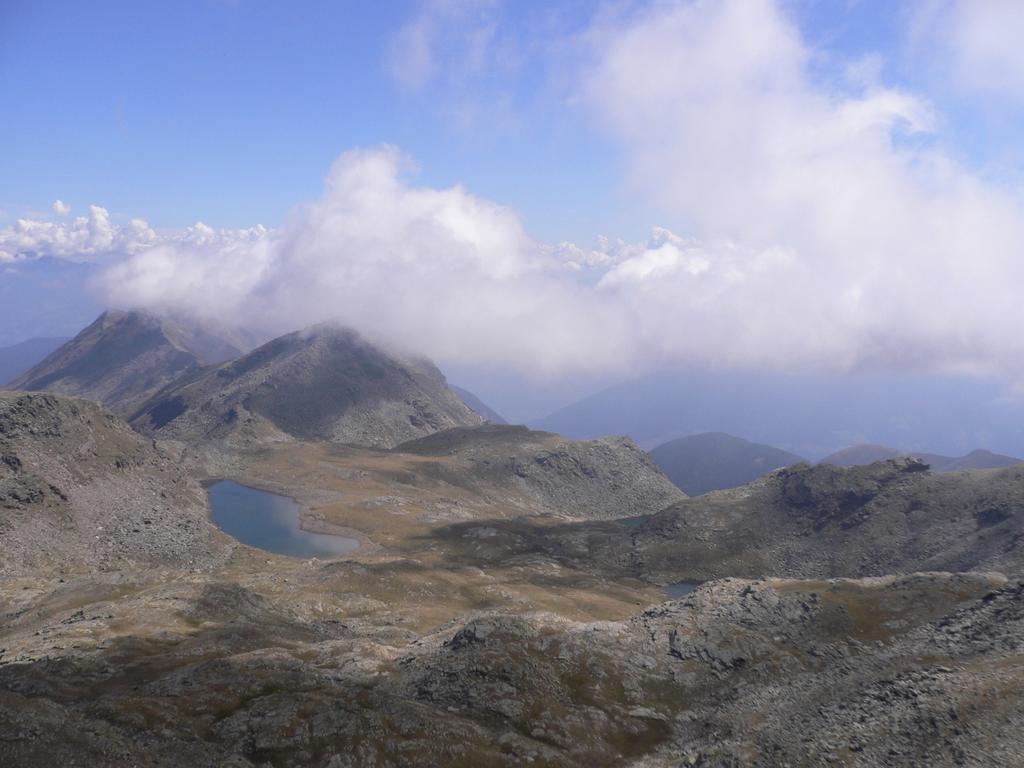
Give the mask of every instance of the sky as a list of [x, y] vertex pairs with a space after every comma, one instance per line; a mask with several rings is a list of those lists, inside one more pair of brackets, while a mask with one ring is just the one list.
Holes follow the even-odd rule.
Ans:
[[1011, 0], [706, 0], [536, 3], [471, 0], [373, 3], [198, 0], [171, 4], [0, 1], [0, 82], [6, 119], [0, 121], [0, 344], [74, 332], [103, 306], [137, 307], [282, 332], [334, 317], [372, 336], [428, 354], [452, 369], [549, 382], [567, 398], [584, 386], [681, 364], [769, 369], [967, 374], [1000, 379], [1012, 391], [1024, 383], [1024, 345], [1019, 308], [1024, 276], [1021, 119], [1024, 114], [1024, 4]]

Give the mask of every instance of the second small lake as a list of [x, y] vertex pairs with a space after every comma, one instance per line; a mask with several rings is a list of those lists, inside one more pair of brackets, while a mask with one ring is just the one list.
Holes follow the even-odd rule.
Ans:
[[219, 481], [209, 486], [207, 491], [212, 511], [211, 519], [218, 527], [244, 544], [278, 554], [304, 558], [319, 557], [333, 557], [353, 552], [359, 545], [359, 541], [348, 537], [304, 531], [300, 526], [299, 506], [292, 498], [252, 488], [230, 481]]
[[662, 590], [668, 598], [677, 599], [682, 597], [692, 592], [700, 586], [702, 582], [691, 582], [683, 581], [664, 586]]

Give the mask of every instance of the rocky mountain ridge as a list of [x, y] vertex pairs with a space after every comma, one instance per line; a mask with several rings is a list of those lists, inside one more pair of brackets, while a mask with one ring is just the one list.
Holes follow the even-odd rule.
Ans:
[[94, 400], [124, 416], [165, 386], [208, 365], [219, 363], [242, 354], [244, 342], [225, 332], [212, 329], [194, 321], [177, 320], [136, 311], [109, 310], [76, 336], [13, 381], [9, 386], [15, 390], [46, 391]]
[[842, 469], [829, 465], [798, 465], [777, 471], [745, 487], [685, 500], [640, 522], [629, 533], [629, 542], [619, 541], [611, 547], [645, 573], [684, 573], [698, 580], [720, 576], [859, 577], [928, 570], [991, 570], [1024, 577], [1024, 467], [980, 471], [934, 474], [918, 459], [900, 458], [865, 466]]
[[595, 520], [619, 518], [664, 508], [686, 497], [660, 471], [645, 453], [627, 438], [606, 438], [590, 441], [574, 441], [549, 433], [529, 430], [525, 427], [488, 424], [480, 427], [456, 428], [404, 443], [394, 448], [395, 452], [427, 457], [457, 459], [455, 463], [439, 462], [431, 466], [430, 474], [486, 498], [518, 508], [521, 513], [572, 516]]
[[91, 402], [50, 394], [0, 392], [0, 550], [0, 574], [115, 569], [142, 562], [170, 567], [206, 567], [221, 560], [233, 545], [208, 521], [204, 494], [197, 480], [159, 446], [133, 432], [120, 418]]
[[243, 435], [255, 440], [287, 437], [388, 448], [411, 439], [453, 427], [483, 424], [483, 419], [451, 393], [441, 372], [429, 360], [391, 352], [371, 343], [353, 331], [327, 324], [277, 338], [241, 357], [166, 388], [143, 405], [131, 418], [132, 425], [144, 434], [196, 443]]

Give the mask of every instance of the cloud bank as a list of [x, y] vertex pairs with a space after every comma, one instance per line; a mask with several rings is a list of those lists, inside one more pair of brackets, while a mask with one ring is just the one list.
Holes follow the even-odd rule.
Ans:
[[990, 184], [958, 165], [932, 133], [939, 123], [927, 99], [893, 88], [815, 81], [811, 52], [778, 3], [767, 0], [699, 0], [649, 6], [590, 30], [593, 58], [584, 74], [580, 93], [629, 158], [632, 184], [688, 224], [703, 243], [725, 238], [739, 249], [709, 247], [710, 270], [695, 276], [682, 260], [673, 272], [670, 259], [653, 271], [645, 290], [649, 320], [696, 330], [727, 359], [819, 362], [842, 366], [877, 364], [1018, 370], [1024, 350], [1016, 326], [1016, 293], [1024, 278], [1024, 208], [1017, 192]]
[[580, 39], [587, 56], [577, 70], [575, 99], [624, 151], [633, 188], [659, 203], [675, 230], [656, 228], [645, 244], [598, 238], [594, 245], [537, 243], [514, 211], [459, 188], [435, 189], [414, 184], [404, 157], [394, 148], [347, 151], [330, 170], [321, 199], [297, 208], [280, 230], [222, 231], [200, 225], [175, 233], [157, 233], [140, 221], [116, 227], [102, 208], [68, 223], [22, 221], [0, 233], [0, 261], [44, 253], [75, 258], [110, 258], [97, 287], [111, 304], [202, 315], [282, 332], [331, 317], [442, 360], [502, 365], [533, 373], [580, 371], [639, 371], [677, 362], [780, 367], [878, 367], [995, 373], [1020, 379], [1024, 338], [1017, 330], [1019, 288], [1024, 282], [1024, 205], [1017, 194], [970, 173], [944, 151], [937, 131], [942, 121], [926, 98], [861, 77], [859, 84], [822, 82], [813, 76], [812, 53], [791, 20], [772, 0], [699, 0], [642, 5], [599, 18]]
[[[126, 226], [113, 225], [107, 209], [94, 205], [89, 208], [89, 215], [77, 217], [72, 222], [56, 222], [23, 218], [16, 221], [14, 225], [0, 230], [0, 263], [11, 263], [45, 257], [56, 257], [79, 261], [91, 261], [107, 255], [122, 255], [136, 252], [152, 245], [156, 240], [156, 235], [143, 220], [133, 220]], [[54, 214], [66, 216], [71, 208], [58, 199], [53, 205]]]
[[240, 322], [282, 331], [335, 318], [371, 334], [441, 359], [524, 365], [543, 370], [608, 367], [626, 342], [626, 331], [595, 294], [574, 282], [571, 271], [552, 252], [530, 239], [514, 211], [474, 196], [459, 187], [441, 190], [409, 185], [403, 173], [408, 164], [396, 148], [346, 152], [330, 170], [321, 200], [296, 210], [285, 227], [255, 239], [197, 247], [187, 242], [166, 243], [135, 255], [111, 267], [102, 278], [100, 287], [112, 302], [172, 312], [193, 312], [224, 321]]
[[[88, 216], [79, 216], [70, 221], [55, 221], [21, 218], [11, 226], [0, 229], [0, 263], [14, 264], [49, 257], [78, 262], [115, 262], [131, 256], [165, 246], [180, 250], [229, 248], [235, 243], [261, 240], [268, 232], [261, 226], [238, 230], [217, 230], [200, 222], [184, 229], [170, 232], [157, 232], [143, 219], [132, 219], [126, 224], [115, 224], [106, 208], [90, 204]], [[51, 208], [58, 217], [66, 217], [72, 209], [60, 200], [56, 200]]]

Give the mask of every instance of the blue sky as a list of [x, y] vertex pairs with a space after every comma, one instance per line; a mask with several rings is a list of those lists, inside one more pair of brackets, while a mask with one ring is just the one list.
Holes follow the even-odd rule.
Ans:
[[[520, 49], [513, 64], [470, 73], [441, 72], [420, 88], [408, 89], [389, 72], [389, 54], [402, 27], [421, 14], [424, 3], [301, 2], [288, 4], [247, 0], [198, 0], [167, 4], [112, 1], [96, 4], [7, 0], [0, 4], [0, 72], [9, 118], [0, 123], [0, 140], [7, 149], [0, 185], [0, 207], [6, 219], [47, 209], [56, 197], [80, 210], [91, 202], [106, 206], [115, 216], [142, 216], [158, 227], [181, 227], [200, 220], [216, 226], [280, 225], [293, 205], [316, 197], [332, 159], [350, 147], [396, 144], [417, 160], [421, 182], [435, 187], [461, 183], [480, 195], [517, 208], [532, 233], [544, 239], [585, 241], [599, 234], [638, 238], [667, 214], [623, 188], [624, 160], [612, 141], [572, 104], [572, 87], [561, 82], [550, 52], [590, 23], [601, 4], [519, 2], [494, 9], [494, 19]], [[1016, 143], [1020, 113], [952, 94], [927, 54], [911, 47], [914, 4], [872, 0], [789, 0], [783, 6], [814, 52], [818, 77], [835, 80], [853, 61], [874, 55], [889, 82], [923, 89], [940, 105], [950, 151], [990, 174], [1019, 174]], [[440, 57], [459, 58], [458, 34], [438, 42]]]
[[[56, 197], [80, 210], [90, 202], [103, 205], [116, 215], [143, 216], [157, 227], [181, 227], [199, 220], [224, 227], [281, 224], [292, 205], [317, 197], [329, 165], [342, 152], [356, 146], [398, 145], [418, 161], [421, 181], [434, 187], [463, 183], [483, 196], [517, 207], [537, 234], [550, 239], [592, 236], [594, 227], [630, 203], [613, 182], [620, 175], [613, 152], [563, 105], [565, 94], [550, 92], [539, 64], [523, 60], [512, 73], [469, 75], [461, 82], [443, 76], [419, 89], [404, 88], [388, 71], [389, 48], [401, 26], [419, 13], [418, 3], [196, 1], [176, 3], [7, 2], [0, 4], [0, 74], [14, 118], [0, 124], [0, 141], [10, 149], [0, 181], [0, 205], [10, 216], [47, 209]], [[453, 114], [461, 101], [479, 100], [483, 111], [497, 94], [512, 101], [517, 115], [512, 125], [500, 116], [463, 118]], [[522, 17], [540, 13], [548, 4], [519, 3], [505, 17], [514, 27]]]
[[[572, 39], [597, 15], [602, 4], [581, 2], [488, 4], [502, 33], [518, 46], [516, 62], [471, 72], [440, 72], [419, 88], [404, 87], [389, 70], [390, 52], [404, 24], [416, 19], [425, 4], [414, 2], [259, 2], [252, 0], [194, 0], [177, 3], [108, 2], [96, 4], [7, 0], [0, 4], [0, 75], [10, 118], [0, 123], [0, 140], [8, 151], [0, 184], [0, 208], [7, 218], [47, 210], [56, 197], [78, 209], [95, 202], [120, 217], [141, 216], [157, 227], [182, 227], [200, 220], [215, 226], [279, 225], [295, 204], [318, 196], [328, 165], [342, 152], [355, 146], [397, 145], [417, 160], [421, 182], [435, 187], [461, 183], [484, 197], [512, 206], [522, 214], [531, 233], [546, 240], [589, 241], [596, 233], [636, 239], [671, 216], [625, 187], [622, 153], [589, 115], [572, 105], [573, 87], [560, 78], [561, 57], [571, 57]], [[941, 87], [941, 78], [907, 50], [912, 5], [875, 0], [847, 1], [790, 0], [784, 6], [815, 52], [819, 77], [836, 80], [852, 60], [877, 54], [890, 81], [925, 88], [948, 109], [943, 116], [956, 140], [952, 148], [980, 166], [1013, 150], [1016, 125], [1005, 113], [967, 109]], [[457, 71], [462, 41], [457, 33], [438, 42], [438, 57]]]
[[1, 309], [0, 343], [76, 330], [75, 323], [104, 305], [132, 306], [284, 331], [331, 316], [455, 366], [530, 377], [613, 378], [677, 364], [970, 373], [1024, 382], [1024, 336], [1017, 331], [1024, 237], [1020, 128], [1024, 100], [1023, 5], [1012, 0], [912, 0], [618, 0], [614, 2], [463, 0], [369, 3], [179, 2], [39, 3], [0, 1], [0, 82], [6, 119], [0, 121], [0, 293], [19, 297]]

